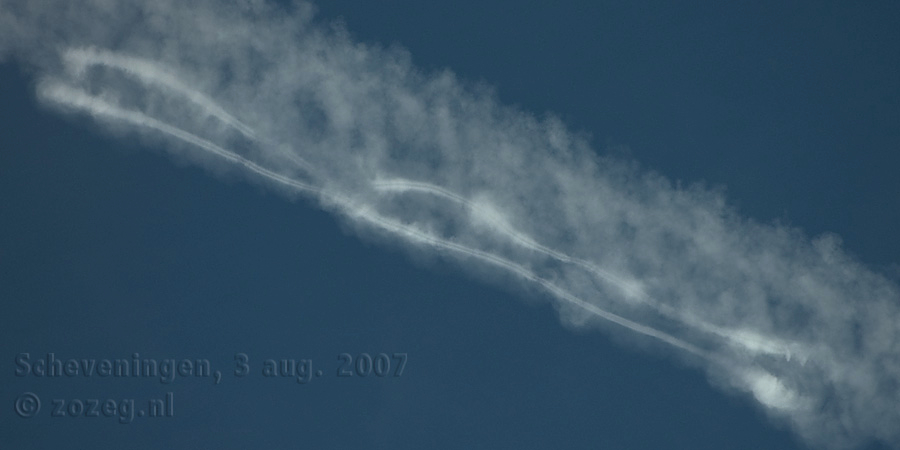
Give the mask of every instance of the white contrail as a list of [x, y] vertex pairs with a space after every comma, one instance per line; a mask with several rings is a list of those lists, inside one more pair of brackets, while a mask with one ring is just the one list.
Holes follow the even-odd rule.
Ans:
[[521, 232], [510, 226], [506, 220], [496, 212], [488, 209], [460, 195], [441, 187], [428, 183], [397, 178], [383, 180], [376, 180], [372, 186], [381, 191], [418, 191], [449, 199], [463, 205], [476, 213], [478, 218], [485, 221], [506, 236], [523, 247], [552, 257], [560, 261], [577, 265], [589, 271], [601, 279], [609, 282], [618, 287], [629, 297], [640, 296], [644, 295], [635, 282], [630, 282], [624, 278], [601, 268], [586, 260], [571, 256], [543, 245]]
[[[154, 129], [195, 145], [269, 179], [308, 193], [317, 195], [340, 205], [347, 211], [359, 209], [349, 197], [302, 182], [270, 170], [198, 136], [139, 112], [121, 108], [83, 91], [57, 82], [45, 82], [40, 88], [40, 95], [54, 101], [83, 109], [95, 114]], [[513, 262], [495, 255], [428, 235], [420, 231], [391, 221], [362, 208], [356, 215], [397, 234], [471, 256], [504, 268], [542, 286], [557, 297], [607, 320], [642, 334], [653, 337], [698, 355], [706, 354], [695, 346], [667, 334], [601, 309], [574, 296], [567, 291]], [[494, 221], [498, 226], [524, 245], [567, 262], [572, 262], [595, 269], [595, 273], [608, 274], [604, 278], [620, 286], [624, 283], [618, 278], [581, 259], [571, 258], [564, 254], [541, 245], [499, 221]], [[474, 208], [478, 207], [463, 197], [446, 190], [424, 183], [406, 183], [406, 185], [453, 199]], [[401, 180], [396, 182], [375, 182], [374, 187], [381, 188], [388, 186], [398, 188], [405, 185]], [[756, 345], [762, 350], [772, 346]], [[728, 336], [725, 331], [719, 331], [719, 335]], [[185, 90], [193, 90], [182, 85]]]
[[229, 161], [240, 165], [253, 172], [306, 193], [325, 196], [342, 202], [350, 200], [324, 194], [321, 188], [295, 180], [272, 171], [198, 136], [146, 115], [140, 112], [125, 109], [111, 104], [98, 97], [90, 95], [83, 90], [71, 87], [55, 81], [45, 81], [38, 87], [38, 95], [44, 98], [65, 105], [82, 109], [96, 116], [102, 116], [157, 130], [197, 146]]
[[513, 227], [498, 213], [445, 188], [429, 183], [400, 178], [379, 179], [371, 184], [377, 190], [385, 192], [421, 192], [444, 198], [462, 205], [474, 212], [476, 217], [487, 222], [500, 234], [527, 249], [547, 255], [559, 261], [576, 265], [585, 269], [602, 280], [612, 283], [630, 298], [635, 298], [652, 307], [665, 316], [705, 332], [714, 334], [727, 340], [733, 345], [737, 345], [751, 352], [779, 355], [790, 361], [792, 352], [788, 345], [747, 330], [730, 330], [689, 316], [653, 298], [642, 289], [637, 282], [629, 282], [623, 277], [612, 273], [599, 267], [590, 261], [572, 256], [541, 244]]
[[[140, 58], [92, 48], [70, 48], [61, 55], [73, 75], [78, 75], [91, 65], [100, 65], [119, 70], [134, 77], [148, 85], [155, 85], [173, 90], [199, 106], [208, 114], [213, 116], [250, 138], [259, 141], [256, 132], [229, 113], [210, 98], [182, 82], [169, 71], [160, 69], [156, 62]], [[135, 124], [152, 128], [193, 144], [266, 177], [304, 191], [332, 199], [343, 205], [348, 199], [273, 172], [195, 135], [141, 113], [120, 108], [80, 91], [56, 83], [46, 87], [44, 94], [51, 99]], [[653, 330], [602, 310], [575, 297], [518, 265], [494, 255], [424, 235], [412, 234], [404, 227], [368, 214], [360, 216], [391, 231], [412, 238], [423, 239], [432, 245], [461, 252], [501, 266], [543, 286], [555, 295], [609, 320], [644, 334], [653, 336], [697, 354], [697, 348], [673, 338], [664, 336]], [[634, 294], [633, 286], [623, 279], [584, 260], [572, 257], [542, 245], [511, 227], [497, 215], [452, 192], [431, 184], [398, 179], [373, 182], [373, 187], [382, 190], [416, 190], [441, 196], [456, 201], [479, 213], [482, 218], [524, 247], [549, 255], [561, 261], [577, 264], [619, 287], [627, 293]], [[316, 171], [311, 165], [291, 152], [283, 152], [296, 158], [295, 162], [312, 172]]]
[[[316, 22], [303, 5], [290, 12], [263, 0], [228, 9], [211, 0], [118, 2], [85, 0], [74, 7], [64, 0], [0, 0], [0, 38], [0, 58], [12, 57], [48, 80], [38, 86], [42, 99], [68, 110], [95, 115], [105, 126], [137, 128], [198, 153], [198, 162], [224, 163], [287, 194], [319, 202], [346, 223], [464, 262], [475, 263], [545, 295], [562, 307], [562, 322], [608, 321], [675, 346], [677, 353], [706, 355], [696, 359], [720, 387], [740, 388], [811, 442], [834, 448], [875, 438], [894, 444], [900, 442], [897, 382], [900, 378], [900, 285], [859, 262], [828, 237], [811, 239], [798, 229], [744, 218], [721, 193], [701, 187], [683, 189], [656, 173], [594, 151], [588, 140], [568, 131], [562, 123], [502, 105], [489, 90], [470, 89], [450, 71], [431, 72], [416, 66], [404, 51], [356, 42], [348, 35]], [[218, 68], [231, 67], [248, 76], [223, 77]]]
[[459, 244], [431, 235], [416, 228], [385, 217], [373, 211], [368, 207], [358, 205], [345, 195], [306, 184], [272, 171], [200, 137], [137, 111], [129, 110], [111, 104], [80, 89], [70, 87], [58, 82], [47, 81], [40, 86], [39, 95], [46, 99], [65, 105], [82, 109], [96, 116], [102, 116], [153, 129], [175, 137], [241, 166], [259, 175], [298, 190], [328, 198], [343, 208], [348, 215], [362, 219], [385, 230], [413, 241], [452, 251], [484, 261], [505, 269], [527, 280], [538, 284], [558, 298], [583, 309], [596, 316], [641, 334], [657, 339], [701, 357], [708, 358], [708, 353], [693, 345], [661, 331], [635, 322], [600, 308], [575, 296], [546, 279], [537, 275], [523, 266], [493, 254]]
[[[170, 70], [160, 68], [157, 62], [141, 58], [117, 53], [92, 47], [86, 48], [70, 48], [62, 53], [62, 59], [72, 75], [78, 77], [83, 73], [85, 69], [93, 65], [98, 65], [118, 70], [125, 74], [132, 76], [146, 85], [160, 87], [182, 95], [188, 100], [202, 108], [205, 113], [218, 119], [241, 133], [245, 136], [258, 142], [262, 142], [255, 130], [238, 119], [208, 96], [184, 83]], [[302, 158], [292, 152], [281, 150], [279, 151], [312, 175], [316, 172], [316, 168]]]
[[430, 244], [437, 247], [453, 251], [485, 261], [505, 269], [529, 281], [536, 282], [556, 297], [578, 307], [596, 316], [641, 334], [658, 339], [671, 345], [705, 358], [710, 358], [707, 352], [689, 343], [651, 327], [643, 325], [602, 309], [573, 295], [550, 281], [537, 275], [523, 266], [506, 259], [487, 252], [465, 246], [433, 236], [416, 229], [373, 213], [360, 216], [367, 220], [397, 234], [411, 237], [418, 241]]
[[63, 52], [62, 58], [73, 75], [79, 75], [88, 67], [94, 65], [100, 65], [120, 70], [148, 84], [155, 84], [175, 91], [202, 108], [206, 113], [213, 116], [251, 138], [256, 136], [255, 131], [222, 108], [214, 101], [207, 96], [187, 86], [168, 71], [160, 69], [156, 63], [140, 58], [119, 54], [106, 50], [99, 50], [92, 47], [86, 48], [70, 48]]

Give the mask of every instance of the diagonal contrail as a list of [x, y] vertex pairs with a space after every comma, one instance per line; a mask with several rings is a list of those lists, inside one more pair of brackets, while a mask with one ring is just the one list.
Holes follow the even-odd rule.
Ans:
[[486, 222], [503, 236], [527, 249], [547, 255], [559, 261], [576, 265], [586, 270], [599, 278], [620, 288], [626, 298], [636, 299], [650, 306], [665, 316], [705, 332], [714, 334], [727, 340], [733, 345], [737, 345], [751, 352], [778, 355], [790, 360], [792, 356], [801, 352], [796, 344], [787, 344], [748, 330], [730, 330], [687, 315], [665, 304], [654, 299], [641, 288], [639, 282], [627, 280], [623, 277], [612, 273], [587, 260], [571, 256], [541, 244], [513, 227], [498, 213], [445, 188], [429, 183], [398, 178], [373, 181], [372, 185], [376, 190], [384, 192], [418, 192], [433, 195], [447, 199], [469, 208], [477, 218]]
[[303, 183], [272, 171], [200, 137], [137, 111], [129, 110], [111, 104], [80, 89], [70, 87], [58, 82], [46, 81], [39, 87], [39, 96], [64, 105], [81, 109], [95, 116], [101, 116], [162, 132], [196, 146], [228, 161], [239, 165], [258, 175], [302, 192], [323, 197], [342, 207], [346, 214], [363, 220], [384, 230], [406, 238], [415, 243], [425, 244], [478, 259], [504, 269], [524, 279], [538, 284], [557, 298], [580, 308], [598, 317], [636, 332], [656, 339], [701, 357], [709, 357], [707, 352], [691, 344], [648, 326], [640, 324], [602, 309], [575, 296], [548, 280], [537, 275], [523, 266], [496, 255], [439, 238], [416, 228], [382, 216], [369, 207], [358, 204], [345, 195]]
[[[92, 114], [106, 124], [134, 126], [197, 148], [197, 153], [217, 163], [223, 161], [288, 193], [315, 199], [340, 218], [423, 248], [493, 267], [510, 278], [538, 287], [566, 308], [560, 319], [577, 324], [596, 318], [669, 344], [706, 370], [716, 386], [748, 393], [773, 417], [785, 422], [812, 444], [837, 448], [877, 439], [893, 444], [900, 442], [900, 326], [900, 286], [854, 259], [832, 236], [811, 239], [798, 230], [776, 224], [760, 224], [732, 209], [723, 194], [700, 187], [680, 188], [662, 176], [602, 155], [556, 120], [546, 120], [503, 104], [487, 91], [468, 87], [449, 71], [429, 72], [415, 66], [405, 52], [352, 41], [351, 36], [313, 21], [304, 11], [287, 11], [264, 0], [241, 3], [245, 8], [224, 8], [214, 0], [117, 2], [84, 0], [75, 7], [62, 0], [4, 0], [0, 12], [0, 59], [10, 55], [45, 81], [38, 85], [41, 98], [57, 107]], [[220, 68], [232, 68], [242, 76], [223, 77]]]
[[147, 60], [89, 47], [90, 48], [70, 48], [62, 53], [62, 59], [73, 76], [80, 76], [88, 67], [96, 65], [117, 69], [135, 77], [148, 84], [154, 84], [171, 90], [199, 106], [208, 114], [215, 117], [249, 137], [254, 138], [256, 134], [254, 130], [223, 109], [214, 101], [205, 95], [189, 87], [178, 78], [166, 70], [162, 70], [155, 64]]
[[[119, 54], [111, 51], [89, 47], [87, 48], [69, 48], [63, 52], [61, 57], [71, 75], [77, 78], [83, 75], [87, 68], [94, 65], [112, 68], [134, 77], [147, 85], [156, 86], [181, 96], [200, 107], [205, 113], [218, 119], [250, 139], [260, 142], [261, 140], [253, 128], [245, 124], [219, 105], [213, 99], [183, 82], [170, 70], [160, 68], [158, 63], [142, 58]], [[281, 153], [311, 174], [315, 172], [314, 167], [309, 163], [292, 152], [282, 151]]]

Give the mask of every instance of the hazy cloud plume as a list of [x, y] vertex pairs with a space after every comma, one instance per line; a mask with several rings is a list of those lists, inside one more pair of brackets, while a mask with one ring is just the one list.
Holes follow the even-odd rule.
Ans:
[[835, 235], [808, 239], [800, 230], [754, 222], [736, 215], [720, 193], [698, 186], [683, 188], [626, 162], [598, 155], [554, 118], [543, 119], [500, 105], [488, 90], [460, 82], [450, 73], [423, 73], [411, 65], [405, 52], [355, 43], [339, 28], [312, 22], [312, 6], [298, 2], [288, 12], [257, 0], [226, 6], [209, 1], [185, 2], [162, 0], [123, 3], [97, 0], [80, 3], [7, 1], [0, 6], [0, 58], [9, 57], [35, 74], [39, 99], [60, 110], [92, 115], [107, 129], [130, 132], [166, 143], [166, 149], [218, 172], [231, 170], [333, 211], [366, 236], [376, 236], [419, 253], [438, 255], [493, 271], [492, 278], [520, 285], [556, 301], [563, 319], [573, 325], [596, 326], [673, 351], [707, 371], [715, 385], [742, 391], [811, 442], [824, 447], [848, 447], [872, 438], [900, 446], [900, 292], [897, 285], [846, 255]]

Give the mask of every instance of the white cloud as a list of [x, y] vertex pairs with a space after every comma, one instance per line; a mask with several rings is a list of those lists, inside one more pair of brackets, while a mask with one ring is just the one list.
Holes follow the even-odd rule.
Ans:
[[300, 2], [289, 12], [256, 0], [226, 7], [209, 1], [183, 2], [156, 0], [144, 2], [6, 2], [0, 14], [0, 56], [11, 55], [39, 76], [39, 98], [64, 110], [92, 114], [101, 124], [168, 139], [167, 146], [212, 169], [226, 165], [289, 195], [302, 195], [339, 215], [365, 236], [377, 235], [412, 251], [449, 257], [480, 273], [490, 268], [500, 279], [533, 287], [558, 302], [563, 319], [573, 324], [597, 326], [659, 343], [707, 370], [718, 384], [738, 389], [814, 444], [839, 448], [873, 438], [900, 443], [900, 339], [900, 289], [847, 255], [834, 235], [811, 240], [795, 229], [759, 223], [737, 216], [720, 193], [699, 187], [677, 188], [661, 176], [597, 154], [554, 119], [542, 120], [499, 104], [489, 92], [462, 84], [450, 73], [424, 74], [411, 65], [407, 54], [352, 42], [343, 31], [311, 22], [311, 7]]

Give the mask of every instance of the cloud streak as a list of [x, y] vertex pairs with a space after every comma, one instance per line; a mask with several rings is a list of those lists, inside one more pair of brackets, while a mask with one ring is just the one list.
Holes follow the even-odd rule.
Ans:
[[289, 12], [256, 0], [225, 7], [206, 1], [185, 4], [162, 0], [124, 5], [94, 0], [76, 8], [65, 3], [13, 1], [0, 12], [0, 57], [11, 57], [38, 76], [38, 98], [57, 109], [94, 116], [104, 128], [155, 138], [171, 151], [218, 172], [229, 168], [292, 196], [300, 195], [338, 215], [365, 237], [375, 236], [411, 251], [493, 269], [491, 279], [545, 294], [556, 303], [562, 319], [573, 326], [591, 326], [671, 352], [706, 371], [715, 386], [742, 392], [814, 445], [844, 449], [874, 439], [900, 445], [900, 342], [900, 288], [847, 255], [834, 235], [810, 239], [797, 229], [758, 223], [739, 216], [719, 193], [699, 187], [677, 188], [660, 176], [596, 153], [554, 118], [541, 118], [501, 105], [488, 91], [459, 81], [450, 72], [422, 73], [401, 49], [387, 50], [354, 42], [340, 29], [312, 22], [311, 6], [298, 2]]
[[540, 277], [524, 267], [494, 254], [482, 251], [439, 238], [416, 228], [382, 216], [363, 205], [355, 205], [348, 196], [319, 188], [273, 172], [213, 143], [172, 125], [147, 116], [139, 112], [122, 109], [77, 89], [59, 83], [45, 82], [38, 90], [39, 97], [66, 106], [82, 110], [96, 117], [103, 117], [158, 131], [193, 145], [227, 161], [241, 166], [247, 170], [268, 180], [278, 183], [306, 194], [311, 194], [328, 200], [339, 207], [340, 212], [416, 244], [422, 244], [472, 257], [504, 269], [524, 279], [535, 283], [544, 288], [558, 299], [572, 304], [595, 316], [697, 355], [703, 356], [704, 352], [698, 348], [651, 327], [647, 327], [606, 311], [573, 295], [546, 279]]

